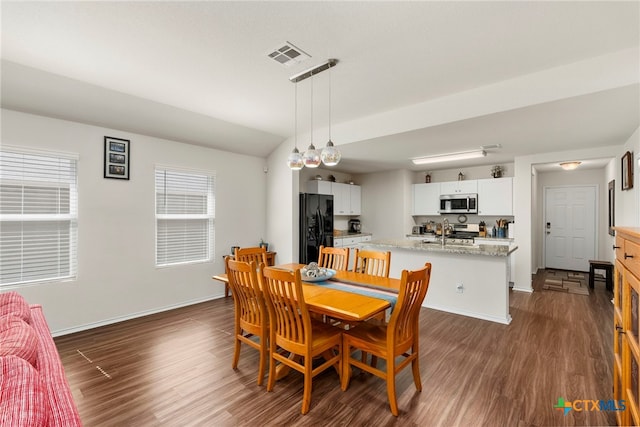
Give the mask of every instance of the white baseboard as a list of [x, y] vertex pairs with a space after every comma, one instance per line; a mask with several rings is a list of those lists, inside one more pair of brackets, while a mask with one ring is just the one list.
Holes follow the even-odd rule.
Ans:
[[224, 298], [223, 293], [222, 295], [191, 300], [172, 305], [135, 313], [91, 323], [75, 327], [52, 331], [52, 337], [56, 337], [83, 331], [99, 327], [121, 322], [158, 313], [192, 305], [217, 299]]
[[509, 325], [512, 320], [511, 315], [507, 313], [506, 317], [486, 315], [481, 313], [471, 312], [463, 310], [454, 309], [441, 307], [433, 305], [427, 305], [423, 304], [423, 306], [429, 308], [434, 309], [440, 311], [461, 315], [494, 322]]

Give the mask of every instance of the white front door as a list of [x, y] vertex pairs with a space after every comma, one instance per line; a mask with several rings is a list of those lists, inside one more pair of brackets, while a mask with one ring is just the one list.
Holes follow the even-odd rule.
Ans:
[[596, 222], [596, 186], [591, 186], [545, 187], [545, 268], [552, 268], [579, 271], [589, 271], [588, 261], [595, 258]]

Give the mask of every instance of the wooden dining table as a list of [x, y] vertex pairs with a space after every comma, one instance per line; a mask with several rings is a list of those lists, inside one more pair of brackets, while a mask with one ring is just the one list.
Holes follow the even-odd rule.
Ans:
[[[309, 311], [328, 316], [332, 318], [349, 322], [360, 322], [376, 316], [392, 306], [388, 298], [382, 298], [374, 296], [377, 290], [389, 295], [396, 294], [400, 286], [400, 280], [393, 278], [385, 278], [347, 271], [337, 271], [335, 275], [330, 279], [330, 283], [342, 284], [353, 287], [357, 292], [344, 290], [303, 281], [302, 284], [304, 299]], [[304, 264], [291, 263], [278, 265], [270, 267], [292, 271], [302, 268]], [[213, 279], [228, 284], [228, 278], [226, 273], [212, 276]], [[362, 288], [365, 294], [358, 293], [356, 288]]]

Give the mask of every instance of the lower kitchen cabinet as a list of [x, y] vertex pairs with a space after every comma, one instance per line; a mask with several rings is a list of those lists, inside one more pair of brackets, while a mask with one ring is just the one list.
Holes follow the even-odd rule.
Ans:
[[624, 401], [625, 411], [616, 412], [618, 425], [640, 425], [640, 412], [639, 408], [640, 398], [640, 229], [633, 229], [616, 227], [616, 257], [614, 277], [614, 359], [613, 374], [614, 400], [619, 401]]

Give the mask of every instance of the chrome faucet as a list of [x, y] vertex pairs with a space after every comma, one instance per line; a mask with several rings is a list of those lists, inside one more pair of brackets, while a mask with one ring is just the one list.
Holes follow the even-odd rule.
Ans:
[[442, 246], [445, 246], [446, 242], [446, 232], [450, 225], [449, 226], [449, 222], [447, 218], [445, 218], [442, 223], [441, 226], [441, 240]]

